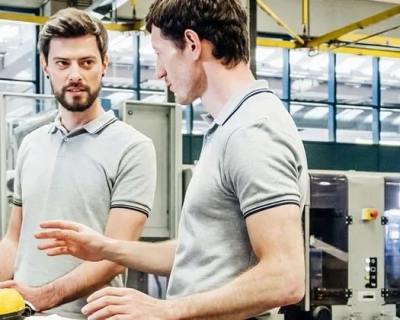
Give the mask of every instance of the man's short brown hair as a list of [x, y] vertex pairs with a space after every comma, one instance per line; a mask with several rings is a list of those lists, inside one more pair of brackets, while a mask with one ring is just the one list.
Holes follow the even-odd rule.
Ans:
[[73, 8], [68, 8], [59, 11], [49, 19], [49, 20], [44, 26], [40, 33], [38, 46], [40, 52], [44, 57], [47, 63], [49, 53], [50, 41], [54, 38], [72, 38], [89, 35], [95, 35], [97, 44], [103, 62], [108, 49], [108, 34], [103, 24], [98, 20], [92, 17], [84, 11]]
[[213, 46], [213, 54], [217, 59], [221, 59], [222, 63], [229, 66], [234, 66], [242, 61], [247, 63], [249, 60], [249, 46], [247, 26], [247, 14], [240, 0], [155, 0], [151, 6], [148, 14], [146, 17], [146, 29], [150, 32], [153, 25], [160, 28], [162, 35], [175, 43], [178, 48], [183, 49], [185, 44], [184, 39], [184, 34], [185, 30], [190, 29], [196, 32], [199, 36], [201, 40], [205, 39], [211, 42]]

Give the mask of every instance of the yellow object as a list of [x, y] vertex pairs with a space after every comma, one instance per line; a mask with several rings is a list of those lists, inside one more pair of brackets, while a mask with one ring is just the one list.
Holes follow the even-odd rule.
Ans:
[[363, 209], [362, 210], [362, 220], [366, 221], [373, 220], [377, 219], [378, 215], [378, 210], [374, 208], [365, 208]]
[[0, 289], [0, 316], [10, 314], [17, 313], [24, 310], [25, 308], [25, 303], [23, 298], [17, 290], [9, 288], [5, 289]]

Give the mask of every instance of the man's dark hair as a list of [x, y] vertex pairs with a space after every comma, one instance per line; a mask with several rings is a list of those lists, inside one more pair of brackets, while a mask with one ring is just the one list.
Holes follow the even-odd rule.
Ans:
[[173, 41], [178, 48], [183, 49], [185, 45], [184, 38], [184, 34], [185, 30], [190, 29], [196, 32], [201, 40], [205, 39], [211, 42], [213, 46], [213, 53], [214, 57], [221, 60], [223, 64], [231, 67], [236, 65], [242, 61], [246, 63], [249, 61], [249, 53], [247, 25], [247, 14], [240, 0], [155, 0], [150, 7], [148, 15], [146, 17], [146, 28], [149, 33], [153, 25], [159, 28], [162, 34], [165, 38]]
[[59, 11], [49, 19], [49, 20], [44, 26], [40, 33], [38, 46], [40, 52], [44, 57], [47, 63], [48, 62], [48, 58], [50, 42], [53, 38], [72, 38], [89, 35], [93, 35], [96, 37], [97, 45], [103, 62], [106, 55], [108, 47], [108, 35], [106, 30], [102, 23], [85, 12], [74, 8], [68, 8]]

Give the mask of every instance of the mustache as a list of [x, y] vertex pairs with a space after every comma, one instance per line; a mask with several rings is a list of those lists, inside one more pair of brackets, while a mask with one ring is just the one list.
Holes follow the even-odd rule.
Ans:
[[88, 86], [78, 83], [74, 84], [70, 84], [62, 87], [62, 92], [64, 93], [69, 90], [72, 89], [78, 89], [78, 90], [90, 92], [90, 88]]

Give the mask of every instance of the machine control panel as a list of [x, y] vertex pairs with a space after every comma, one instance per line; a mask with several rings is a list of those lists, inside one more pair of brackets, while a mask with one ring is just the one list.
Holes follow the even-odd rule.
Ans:
[[377, 288], [377, 257], [369, 257], [365, 259], [365, 280], [366, 282], [365, 287], [368, 288]]

